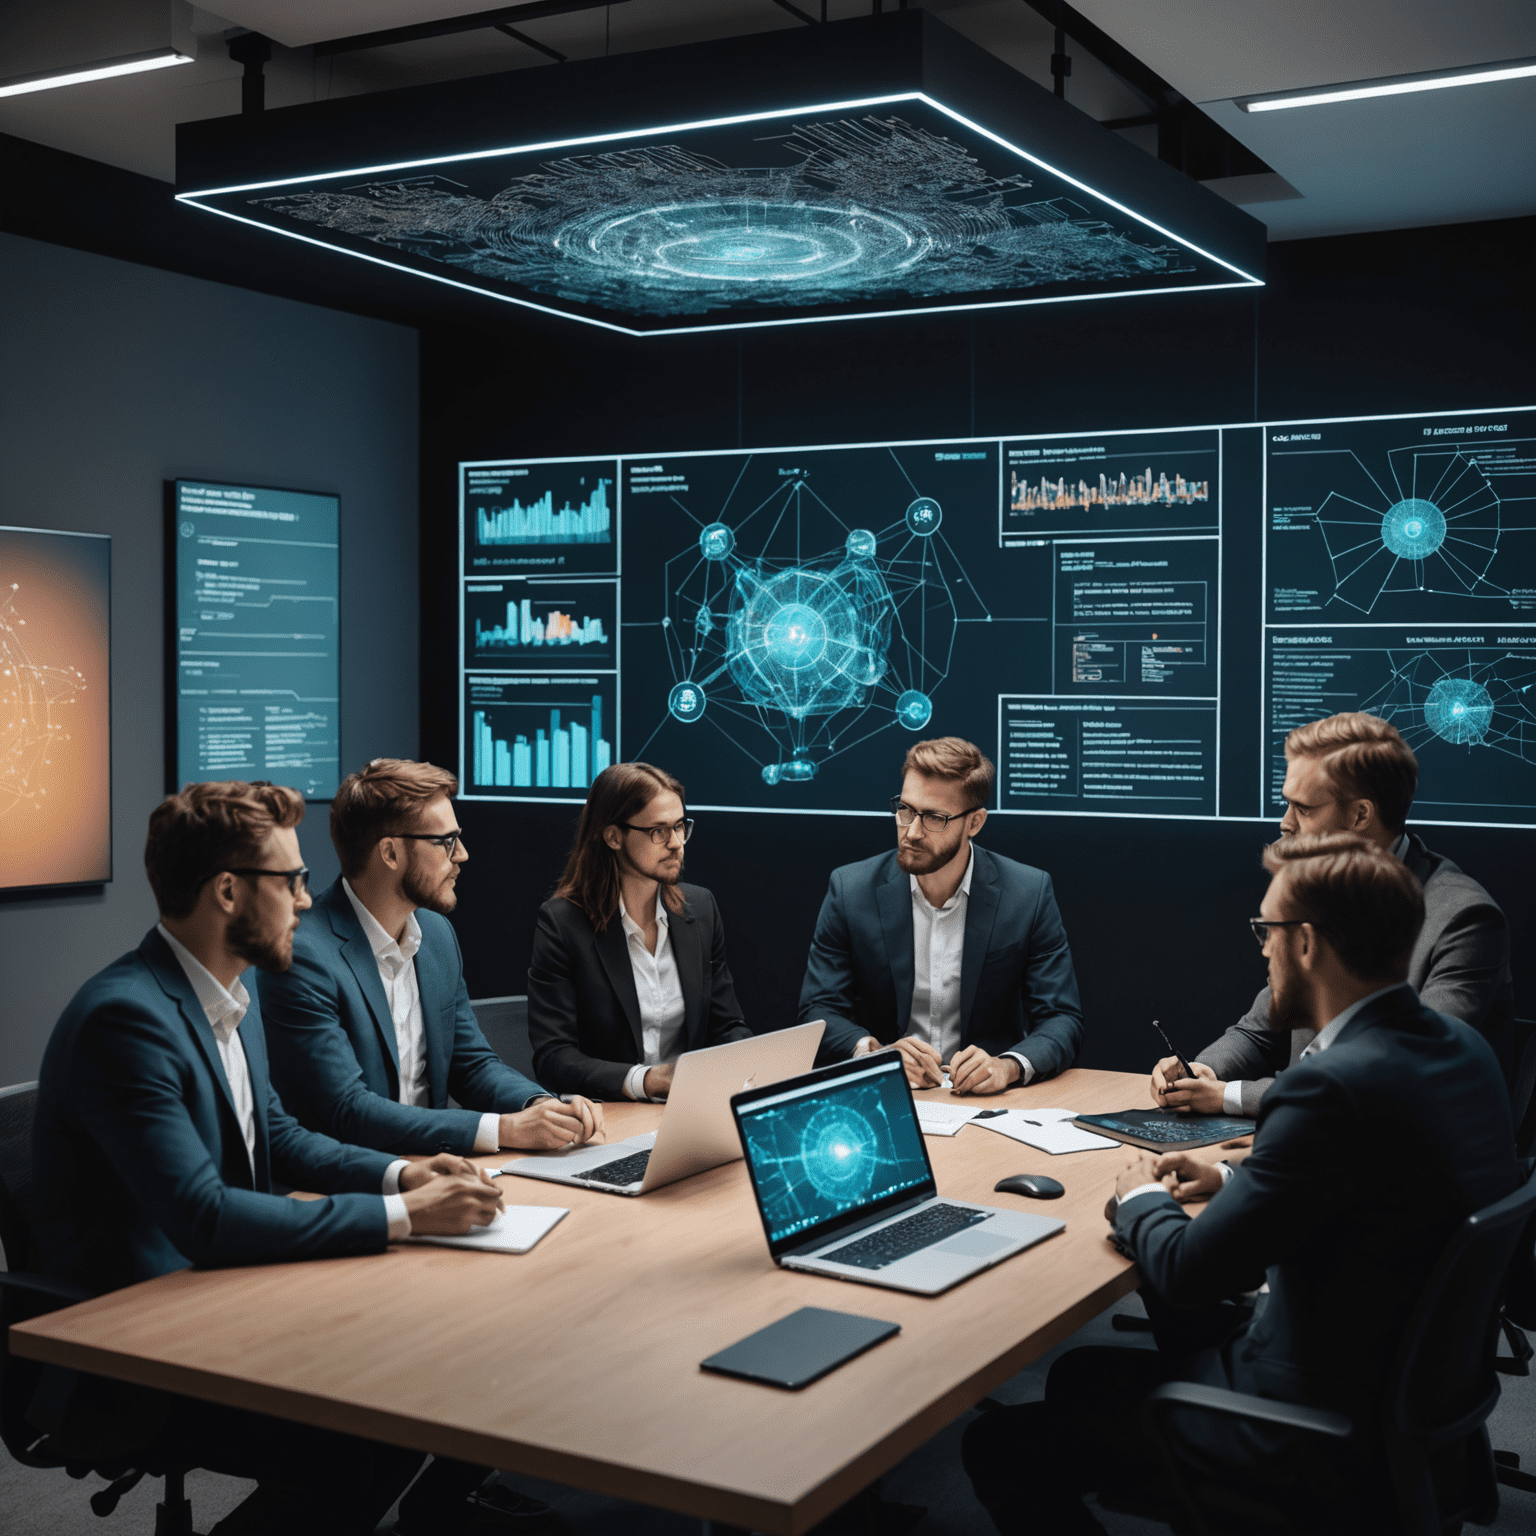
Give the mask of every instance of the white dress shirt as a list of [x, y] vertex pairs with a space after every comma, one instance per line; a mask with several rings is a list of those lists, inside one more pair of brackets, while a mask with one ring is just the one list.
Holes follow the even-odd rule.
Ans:
[[[183, 968], [213, 1032], [254, 1177], [255, 1119], [253, 1090], [248, 1062], [237, 1030], [250, 1006], [250, 996], [238, 977], [229, 990], [161, 923], [156, 927]], [[410, 1235], [411, 1217], [399, 1192], [399, 1174], [407, 1166], [406, 1159], [393, 1160], [384, 1173], [382, 1189], [390, 1239], [398, 1239]]]
[[[373, 952], [391, 1016], [398, 1056], [398, 1102], [408, 1106], [431, 1106], [424, 1020], [414, 960], [421, 946], [421, 928], [413, 911], [407, 918], [405, 936], [398, 941], [387, 932], [343, 878], [343, 888]], [[477, 1154], [494, 1153], [500, 1146], [500, 1116], [494, 1112], [482, 1113], [472, 1151]]]
[[621, 903], [620, 912], [639, 1002], [642, 1030], [642, 1059], [626, 1075], [622, 1090], [629, 1099], [645, 1101], [644, 1080], [647, 1068], [676, 1058], [686, 1010], [678, 970], [670, 941], [669, 914], [658, 889], [655, 911], [658, 932], [654, 956], [646, 947], [643, 928], [632, 919]]
[[[909, 876], [913, 916], [914, 988], [906, 1034], [934, 1046], [942, 1062], [950, 1062], [961, 1047], [962, 1033], [961, 990], [965, 928], [976, 853], [972, 845], [964, 874], [955, 893], [941, 907], [934, 907], [923, 894], [916, 875]], [[1020, 1084], [1028, 1084], [1035, 1075], [1031, 1063], [1019, 1052], [1003, 1052], [1020, 1063]]]

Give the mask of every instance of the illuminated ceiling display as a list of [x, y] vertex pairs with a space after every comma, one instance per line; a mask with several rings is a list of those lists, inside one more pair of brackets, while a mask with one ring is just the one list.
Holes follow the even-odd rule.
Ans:
[[[182, 201], [248, 224], [452, 286], [635, 335], [1259, 285], [1262, 280], [1263, 226], [1120, 139], [932, 20], [915, 13], [459, 83], [461, 126], [443, 127], [453, 108], [438, 86], [184, 127], [178, 146]], [[428, 126], [414, 142], [404, 126], [413, 118]], [[335, 141], [323, 170], [314, 165], [327, 138]], [[541, 110], [558, 85], [558, 111]]]

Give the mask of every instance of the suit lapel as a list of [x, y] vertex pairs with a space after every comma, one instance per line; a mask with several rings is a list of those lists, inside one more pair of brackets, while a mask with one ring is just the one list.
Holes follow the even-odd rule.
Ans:
[[634, 1042], [637, 1062], [643, 1060], [644, 1048], [638, 996], [621, 919], [616, 914], [605, 928], [594, 935], [597, 952], [630, 1026]]
[[457, 995], [457, 975], [444, 963], [443, 946], [435, 943], [424, 925], [421, 945], [414, 959], [427, 1056], [430, 1102], [434, 1108], [446, 1107], [448, 1095], [447, 1083], [451, 1056], [451, 1030], [443, 1027], [443, 1015]]
[[912, 903], [910, 877], [902, 870], [892, 854], [886, 879], [876, 887], [877, 901], [890, 970], [896, 994], [895, 1032], [897, 1036], [904, 1034], [910, 1019], [915, 978]]
[[360, 988], [394, 1072], [393, 1091], [398, 1094], [399, 1072], [398, 1044], [388, 1002], [379, 973], [377, 960], [339, 878], [326, 894], [327, 916], [333, 931], [341, 943], [341, 952]]
[[250, 1078], [255, 1126], [254, 1172], [257, 1190], [271, 1189], [268, 1102], [269, 1071], [257, 988], [254, 981], [246, 986], [252, 1002], [237, 1031], [246, 1060]]
[[986, 954], [989, 948], [1000, 901], [1000, 884], [994, 860], [982, 849], [974, 848], [975, 858], [967, 907], [963, 941], [961, 991], [961, 1019], [962, 1041], [966, 1040], [971, 1012]]
[[702, 1023], [703, 1003], [703, 938], [700, 923], [686, 903], [682, 913], [668, 913], [668, 933], [685, 1006], [683, 1040], [685, 1049], [697, 1038]]

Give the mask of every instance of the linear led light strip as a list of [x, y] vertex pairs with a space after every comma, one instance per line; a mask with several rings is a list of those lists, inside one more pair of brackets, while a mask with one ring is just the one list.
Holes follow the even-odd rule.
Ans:
[[[891, 95], [751, 113], [507, 147], [233, 185], [176, 194], [178, 201], [193, 203], [209, 212], [224, 212], [197, 201], [202, 198], [336, 179], [360, 177], [506, 156], [541, 153], [636, 138], [646, 138], [766, 120], [853, 110], [918, 100], [1011, 153], [1238, 276], [1244, 282], [1231, 286], [1262, 286], [1261, 280], [1023, 149], [922, 92], [907, 92]], [[330, 249], [345, 249], [320, 241], [310, 241]], [[270, 230], [274, 227], [252, 220], [242, 220]], [[482, 294], [489, 290], [460, 284]], [[687, 329], [717, 329], [721, 327], [695, 327]]]
[[1283, 110], [1300, 107], [1399, 95], [1536, 76], [1536, 59], [1522, 59], [1452, 71], [1438, 71], [1355, 82], [1306, 90], [1237, 99], [1235, 104], [1243, 111], [1253, 113]]
[[97, 61], [61, 70], [47, 71], [0, 80], [0, 98], [13, 96], [196, 62], [192, 56], [170, 47]]

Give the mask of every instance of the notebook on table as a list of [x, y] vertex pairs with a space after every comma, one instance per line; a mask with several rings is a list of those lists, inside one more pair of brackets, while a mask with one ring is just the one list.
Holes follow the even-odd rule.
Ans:
[[1181, 1115], [1152, 1110], [1130, 1110], [1105, 1114], [1076, 1115], [1076, 1124], [1129, 1144], [1160, 1152], [1187, 1150], [1221, 1143], [1253, 1135], [1256, 1123], [1254, 1119], [1219, 1116]]

